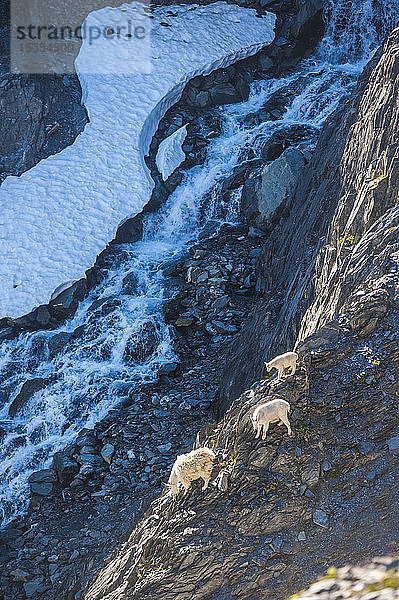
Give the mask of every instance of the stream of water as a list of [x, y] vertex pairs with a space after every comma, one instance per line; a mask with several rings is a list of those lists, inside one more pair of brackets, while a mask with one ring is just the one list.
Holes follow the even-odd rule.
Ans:
[[[0, 344], [0, 522], [5, 524], [25, 511], [29, 500], [28, 477], [32, 472], [50, 465], [54, 453], [69, 444], [83, 427], [89, 428], [104, 417], [110, 409], [124, 399], [129, 391], [155, 379], [159, 366], [176, 359], [173, 347], [173, 333], [163, 320], [162, 305], [165, 294], [161, 267], [192, 244], [208, 220], [237, 221], [239, 214], [239, 191], [232, 193], [228, 202], [222, 202], [221, 185], [237, 165], [261, 155], [265, 143], [274, 133], [289, 126], [302, 125], [317, 133], [345, 94], [349, 93], [366, 61], [399, 17], [399, 0], [337, 0], [326, 11], [327, 31], [313, 58], [304, 61], [296, 72], [285, 77], [254, 82], [248, 102], [220, 108], [223, 123], [221, 135], [210, 143], [205, 164], [193, 168], [185, 174], [183, 181], [158, 213], [147, 218], [142, 242], [123, 246], [124, 258], [110, 270], [107, 277], [80, 306], [75, 316], [57, 331], [24, 334], [15, 340]], [[48, 380], [47, 386], [34, 394], [14, 418], [9, 418], [9, 407], [26, 380], [41, 378]], [[247, 115], [256, 114], [276, 92], [284, 92], [284, 106], [280, 118], [253, 125]], [[74, 332], [79, 327], [81, 333], [53, 358], [49, 358], [48, 340], [57, 332]], [[134, 283], [135, 294], [123, 294], [127, 276]], [[301, 141], [301, 148], [312, 143]]]

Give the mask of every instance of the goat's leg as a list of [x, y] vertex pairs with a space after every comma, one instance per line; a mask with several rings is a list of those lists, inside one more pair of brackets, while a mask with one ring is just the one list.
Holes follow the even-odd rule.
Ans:
[[288, 431], [288, 435], [290, 435], [291, 437], [292, 433], [291, 427], [290, 425], [287, 414], [285, 416], [281, 418], [282, 422], [286, 425]]
[[265, 425], [263, 425], [263, 434], [262, 439], [265, 440], [266, 438], [266, 436], [269, 426], [270, 423], [269, 422]]
[[294, 362], [290, 367], [291, 375], [294, 375], [296, 371], [296, 362]]
[[205, 475], [205, 473], [203, 476], [204, 484], [202, 488], [202, 492], [203, 491], [208, 488], [209, 482], [210, 480], [211, 474], [209, 471], [209, 473]]
[[186, 493], [189, 489], [191, 484], [191, 480], [185, 479], [187, 478], [183, 478], [181, 479], [181, 483], [183, 486]]
[[258, 421], [257, 426], [257, 432], [255, 437], [258, 438], [259, 438], [260, 434], [261, 434], [262, 426]]

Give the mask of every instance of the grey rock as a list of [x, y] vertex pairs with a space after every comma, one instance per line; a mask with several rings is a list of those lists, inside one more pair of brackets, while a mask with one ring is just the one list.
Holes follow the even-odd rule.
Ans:
[[51, 337], [48, 343], [49, 353], [49, 357], [52, 358], [57, 354], [62, 351], [67, 344], [73, 336], [73, 334], [66, 332], [61, 332]]
[[19, 568], [10, 571], [10, 576], [17, 580], [17, 581], [26, 582], [31, 578], [31, 575], [27, 572]]
[[359, 443], [357, 447], [358, 447], [359, 452], [366, 455], [371, 453], [373, 449], [373, 444], [370, 442], [367, 441], [363, 441]]
[[34, 494], [41, 496], [47, 496], [51, 494], [53, 490], [53, 484], [48, 482], [36, 483], [36, 482], [30, 484], [31, 492]]
[[329, 527], [329, 516], [327, 513], [320, 509], [316, 509], [313, 513], [312, 518], [313, 522], [318, 525], [322, 527], [327, 528]]
[[115, 450], [115, 449], [114, 445], [110, 444], [106, 444], [101, 450], [101, 455], [105, 462], [106, 462], [111, 465], [112, 458], [114, 454]]
[[220, 491], [224, 492], [228, 490], [230, 475], [225, 469], [221, 470], [217, 477], [215, 481], [217, 487]]
[[124, 295], [134, 295], [137, 293], [138, 289], [138, 283], [139, 283], [137, 275], [133, 272], [132, 272], [125, 276], [122, 282], [122, 287], [121, 294]]
[[[80, 279], [64, 289], [64, 286], [61, 286], [54, 291], [50, 301], [50, 306], [54, 308], [59, 312], [64, 313], [66, 317], [71, 315], [76, 311], [79, 301], [83, 300], [87, 292], [87, 288], [85, 279]], [[58, 293], [58, 292], [61, 287], [62, 291]], [[39, 320], [38, 316], [36, 320]]]
[[77, 462], [83, 466], [87, 466], [92, 467], [101, 466], [102, 464], [102, 458], [95, 454], [82, 454], [84, 455], [79, 455], [77, 459]]
[[282, 203], [290, 200], [295, 190], [296, 185], [305, 165], [305, 161], [301, 152], [295, 148], [288, 148], [282, 153], [280, 157], [264, 167], [259, 178], [250, 180], [246, 185], [243, 194], [241, 208], [241, 216], [249, 224], [261, 230], [267, 230], [273, 216]]
[[157, 446], [157, 450], [158, 449], [160, 453], [167, 453], [171, 450], [172, 446], [172, 445], [169, 441], [168, 443], [160, 445]]
[[306, 484], [311, 488], [315, 486], [318, 482], [320, 478], [320, 465], [317, 459], [313, 458], [307, 462], [302, 474], [302, 481]]
[[149, 322], [143, 324], [138, 331], [131, 335], [128, 340], [123, 355], [123, 360], [129, 364], [142, 362], [152, 354], [156, 349], [160, 340], [159, 333], [153, 323], [149, 321]]
[[9, 408], [9, 415], [13, 417], [24, 408], [32, 396], [37, 392], [41, 390], [46, 387], [49, 382], [49, 379], [39, 378], [33, 378], [33, 379], [26, 381], [23, 385], [20, 391], [14, 399], [11, 404]]
[[40, 578], [24, 583], [24, 588], [26, 597], [29, 598], [33, 598], [37, 597], [37, 595], [43, 591], [42, 580], [43, 582], [43, 577], [40, 577]]
[[93, 446], [86, 445], [82, 447], [81, 446], [79, 453], [82, 454], [95, 454], [95, 447]]
[[54, 483], [57, 481], [57, 477], [56, 472], [52, 469], [46, 469], [38, 471], [31, 474], [28, 479], [29, 483]]
[[63, 452], [58, 452], [54, 454], [53, 463], [53, 467], [57, 473], [58, 479], [62, 485], [69, 485], [79, 470], [79, 467], [77, 463], [71, 459], [68, 455]]
[[169, 376], [175, 374], [179, 366], [179, 362], [171, 362], [163, 365], [158, 369], [158, 375], [160, 376], [164, 375]]
[[399, 435], [398, 435], [390, 438], [387, 443], [388, 443], [389, 450], [395, 452], [399, 451]]
[[126, 220], [118, 227], [117, 232], [115, 238], [115, 242], [119, 244], [128, 243], [133, 243], [141, 239], [143, 230], [143, 215], [140, 213], [134, 217]]
[[223, 323], [222, 321], [218, 321], [216, 320], [211, 322], [212, 326], [216, 329], [217, 332], [223, 335], [233, 335], [237, 333], [238, 329], [236, 326]]
[[217, 105], [216, 106], [225, 104], [238, 102], [242, 99], [240, 95], [234, 86], [230, 83], [226, 82], [215, 85], [210, 91], [211, 98], [213, 105]]
[[[272, 68], [274, 64], [272, 59], [268, 56], [263, 55], [259, 57], [258, 62], [259, 67], [263, 72], [267, 72], [268, 71]], [[270, 4], [270, 0], [260, 0], [260, 3], [263, 8], [266, 4]]]

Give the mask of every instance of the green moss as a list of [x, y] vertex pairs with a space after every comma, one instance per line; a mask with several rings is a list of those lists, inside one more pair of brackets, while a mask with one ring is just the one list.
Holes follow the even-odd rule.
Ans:
[[381, 585], [382, 583], [383, 588], [390, 588], [399, 589], [399, 575], [390, 575], [392, 576], [387, 576], [381, 580]]

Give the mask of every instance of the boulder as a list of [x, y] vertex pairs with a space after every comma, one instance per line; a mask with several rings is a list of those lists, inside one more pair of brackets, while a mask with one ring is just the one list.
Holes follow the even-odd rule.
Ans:
[[132, 271], [125, 276], [122, 283], [122, 287], [121, 294], [124, 295], [134, 295], [137, 293], [138, 285], [138, 278], [136, 274]]
[[127, 342], [123, 356], [123, 360], [128, 363], [133, 363], [142, 362], [152, 354], [156, 349], [160, 340], [158, 332], [154, 324], [149, 321], [141, 326], [139, 330], [130, 336]]
[[242, 99], [239, 93], [235, 87], [230, 83], [226, 82], [215, 85], [210, 91], [211, 98], [212, 104], [216, 106], [225, 104], [238, 102]]
[[119, 244], [128, 243], [132, 243], [137, 241], [141, 239], [143, 229], [142, 214], [140, 213], [132, 218], [126, 220], [118, 227], [117, 232], [115, 238], [115, 243]]
[[305, 160], [301, 152], [294, 148], [288, 148], [283, 152], [279, 158], [264, 167], [260, 175], [247, 181], [244, 187], [241, 204], [241, 217], [250, 225], [263, 231], [267, 231], [277, 210], [292, 197], [301, 173], [305, 165]]
[[56, 472], [52, 469], [45, 469], [38, 471], [34, 472], [30, 475], [28, 479], [29, 483], [54, 483], [57, 481], [57, 477]]
[[101, 455], [104, 460], [107, 464], [111, 464], [111, 461], [114, 454], [115, 449], [114, 445], [110, 444], [106, 444], [101, 450]]
[[69, 485], [72, 480], [78, 472], [79, 468], [78, 464], [74, 461], [64, 452], [58, 452], [54, 454], [53, 463], [53, 467], [57, 474], [59, 482], [63, 485]]
[[[87, 288], [85, 279], [81, 279], [66, 287], [64, 290], [62, 285], [54, 291], [49, 304], [53, 308], [67, 316], [73, 315], [78, 306], [79, 302], [83, 300], [87, 292]], [[39, 321], [38, 316], [37, 319]]]
[[14, 417], [19, 411], [23, 409], [32, 396], [37, 392], [46, 387], [49, 382], [49, 379], [39, 378], [33, 378], [33, 379], [26, 381], [22, 386], [21, 390], [14, 399], [11, 404], [9, 408], [9, 416]]
[[47, 496], [51, 494], [53, 490], [53, 484], [49, 482], [38, 483], [34, 482], [36, 483], [31, 483], [30, 486], [32, 494], [35, 494], [41, 496]]
[[57, 354], [62, 351], [65, 346], [69, 341], [72, 338], [73, 334], [66, 332], [61, 332], [51, 337], [48, 343], [49, 353], [49, 357], [52, 358]]
[[158, 370], [158, 376], [167, 375], [165, 376], [170, 376], [175, 374], [179, 366], [179, 362], [169, 362], [171, 363], [166, 363], [160, 366]]

